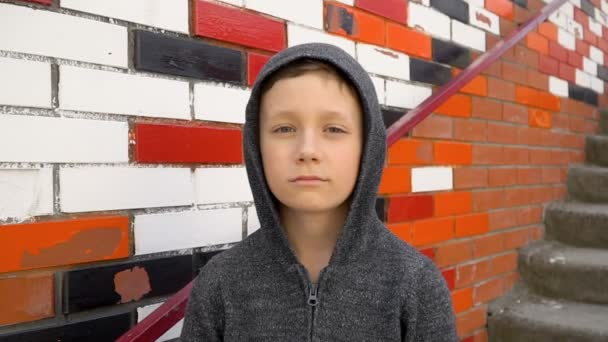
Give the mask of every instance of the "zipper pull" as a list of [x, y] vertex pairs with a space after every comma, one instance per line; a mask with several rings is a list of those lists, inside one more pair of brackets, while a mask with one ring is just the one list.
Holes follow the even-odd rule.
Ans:
[[308, 305], [313, 306], [317, 306], [318, 302], [317, 293], [317, 284], [313, 284], [315, 283], [311, 284], [308, 301]]

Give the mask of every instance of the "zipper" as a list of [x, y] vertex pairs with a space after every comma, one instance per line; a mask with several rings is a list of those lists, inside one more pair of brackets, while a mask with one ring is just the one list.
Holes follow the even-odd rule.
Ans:
[[312, 283], [310, 283], [308, 300], [307, 302], [310, 307], [311, 305], [311, 326], [309, 340], [312, 342], [313, 335], [314, 329], [314, 323], [315, 309], [318, 304], [317, 289], [318, 291], [318, 284]]

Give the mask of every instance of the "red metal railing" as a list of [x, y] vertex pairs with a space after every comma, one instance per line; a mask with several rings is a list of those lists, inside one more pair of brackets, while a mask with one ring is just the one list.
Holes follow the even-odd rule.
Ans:
[[[515, 45], [537, 26], [545, 20], [568, 0], [554, 0], [543, 8], [518, 29], [511, 33], [507, 37], [477, 59], [462, 72], [445, 84], [439, 90], [416, 107], [404, 115], [387, 129], [387, 145], [390, 147], [406, 133], [427, 117], [450, 97], [504, 54], [507, 50]], [[143, 342], [154, 341], [177, 323], [184, 316], [188, 298], [193, 285], [192, 281], [129, 331], [119, 338], [116, 342]]]

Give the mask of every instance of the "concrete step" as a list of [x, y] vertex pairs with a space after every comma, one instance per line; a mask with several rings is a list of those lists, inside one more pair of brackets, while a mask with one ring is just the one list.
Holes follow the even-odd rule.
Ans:
[[608, 341], [608, 306], [573, 302], [551, 299], [531, 294], [520, 281], [510, 293], [491, 303], [488, 307], [488, 340], [492, 342], [521, 342], [525, 341], [544, 342], [591, 342]]
[[608, 135], [608, 111], [604, 110], [600, 111], [600, 134]]
[[585, 203], [573, 201], [556, 201], [551, 203], [546, 207], [544, 221], [547, 240], [556, 240], [573, 246], [593, 248], [601, 248], [608, 249], [608, 204], [601, 204]]
[[565, 245], [555, 241], [539, 240], [521, 249], [519, 253], [519, 268], [521, 276], [528, 287], [536, 293], [547, 297], [591, 303], [608, 304], [608, 249], [581, 248]]
[[586, 137], [586, 160], [588, 163], [600, 166], [608, 167], [608, 135], [590, 135]]
[[567, 182], [568, 193], [572, 198], [577, 199], [583, 202], [602, 203], [608, 203], [608, 168], [591, 165], [574, 165], [569, 168]]

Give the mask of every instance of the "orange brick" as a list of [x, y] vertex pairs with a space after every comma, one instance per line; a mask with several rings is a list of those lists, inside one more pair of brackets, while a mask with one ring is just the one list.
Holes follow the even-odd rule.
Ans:
[[532, 127], [547, 128], [551, 128], [551, 113], [541, 110], [530, 108], [529, 111], [529, 125]]
[[539, 94], [540, 92], [532, 88], [517, 85], [516, 88], [516, 102], [527, 105], [532, 106], [538, 107], [539, 99]]
[[539, 33], [546, 38], [553, 41], [557, 41], [558, 39], [558, 30], [556, 25], [550, 22], [546, 21], [546, 22], [541, 23], [538, 28]]
[[442, 141], [437, 141], [434, 145], [434, 163], [437, 165], [470, 165], [472, 161], [472, 145], [465, 143]]
[[476, 330], [485, 326], [486, 324], [486, 317], [487, 315], [485, 306], [478, 306], [467, 312], [457, 315], [456, 319], [457, 331], [459, 337], [468, 336]]
[[477, 258], [488, 256], [494, 254], [500, 253], [506, 249], [504, 242], [504, 234], [501, 233], [478, 237], [473, 240], [474, 252], [474, 257]]
[[[460, 91], [464, 93], [475, 95], [483, 96], [487, 96], [488, 88], [488, 84], [487, 77], [480, 75], [475, 77], [466, 84]], [[461, 71], [455, 68], [452, 72], [453, 76], [457, 76]]]
[[413, 225], [413, 244], [416, 246], [431, 244], [449, 240], [454, 236], [454, 220], [451, 218], [440, 218], [438, 219], [432, 219], [416, 221]]
[[485, 233], [489, 231], [489, 221], [487, 212], [486, 213], [478, 214], [464, 216], [456, 218], [455, 227], [455, 236], [460, 237], [471, 236]]
[[473, 259], [473, 247], [471, 241], [465, 240], [466, 241], [451, 242], [438, 246], [435, 256], [435, 261], [440, 268], [454, 265]]
[[431, 164], [433, 160], [433, 146], [432, 142], [423, 140], [413, 139], [401, 139], [388, 149], [388, 161], [389, 165], [395, 165], [399, 164], [406, 165], [420, 165]]
[[467, 288], [465, 289], [457, 290], [452, 293], [452, 298], [454, 313], [459, 313], [467, 310], [471, 308], [473, 304], [473, 288]]
[[550, 93], [544, 91], [540, 91], [542, 92], [539, 92], [539, 98], [538, 107], [552, 111], [560, 111], [561, 105], [560, 98]]
[[36, 275], [27, 275], [0, 279], [0, 309], [0, 326], [33, 321], [54, 316], [54, 293], [53, 274], [38, 274]]
[[14, 271], [88, 262], [124, 258], [129, 257], [129, 221], [127, 217], [99, 217], [83, 219], [12, 225], [3, 226], [0, 230], [0, 240], [6, 248], [0, 249], [0, 273]]
[[470, 117], [472, 108], [471, 97], [466, 95], [456, 94], [452, 96], [438, 108], [437, 108], [435, 112], [441, 114], [452, 116], [461, 117]]
[[512, 1], [506, 0], [486, 0], [485, 3], [486, 9], [506, 19], [513, 21], [514, 17], [514, 6]]
[[398, 224], [388, 224], [387, 227], [389, 230], [405, 242], [410, 243], [412, 242], [412, 224], [410, 223], [400, 223]]
[[407, 54], [424, 58], [429, 59], [431, 58], [431, 37], [420, 32], [408, 28], [403, 25], [389, 22], [387, 25], [387, 30], [386, 34], [387, 46], [393, 49], [407, 53]]
[[[331, 3], [326, 3], [325, 10], [325, 24], [328, 32], [347, 37], [359, 41], [383, 46], [385, 42], [385, 21], [382, 17], [375, 16], [363, 11], [338, 3], [333, 2]], [[351, 23], [348, 25], [342, 25], [346, 22]]]
[[526, 38], [527, 47], [534, 50], [539, 52], [539, 53], [544, 55], [548, 55], [549, 51], [549, 43], [548, 39], [535, 32], [529, 32]]
[[474, 299], [474, 303], [477, 304], [486, 303], [500, 296], [504, 293], [504, 281], [502, 278], [498, 278], [481, 284], [481, 285], [475, 287]]
[[442, 192], [434, 195], [435, 205], [434, 203], [435, 212], [435, 216], [439, 217], [442, 216], [447, 216], [467, 214], [471, 212], [472, 208], [472, 198], [470, 192]]
[[411, 173], [409, 168], [388, 167], [384, 169], [382, 178], [379, 189], [379, 194], [388, 194], [407, 193], [411, 192]]

